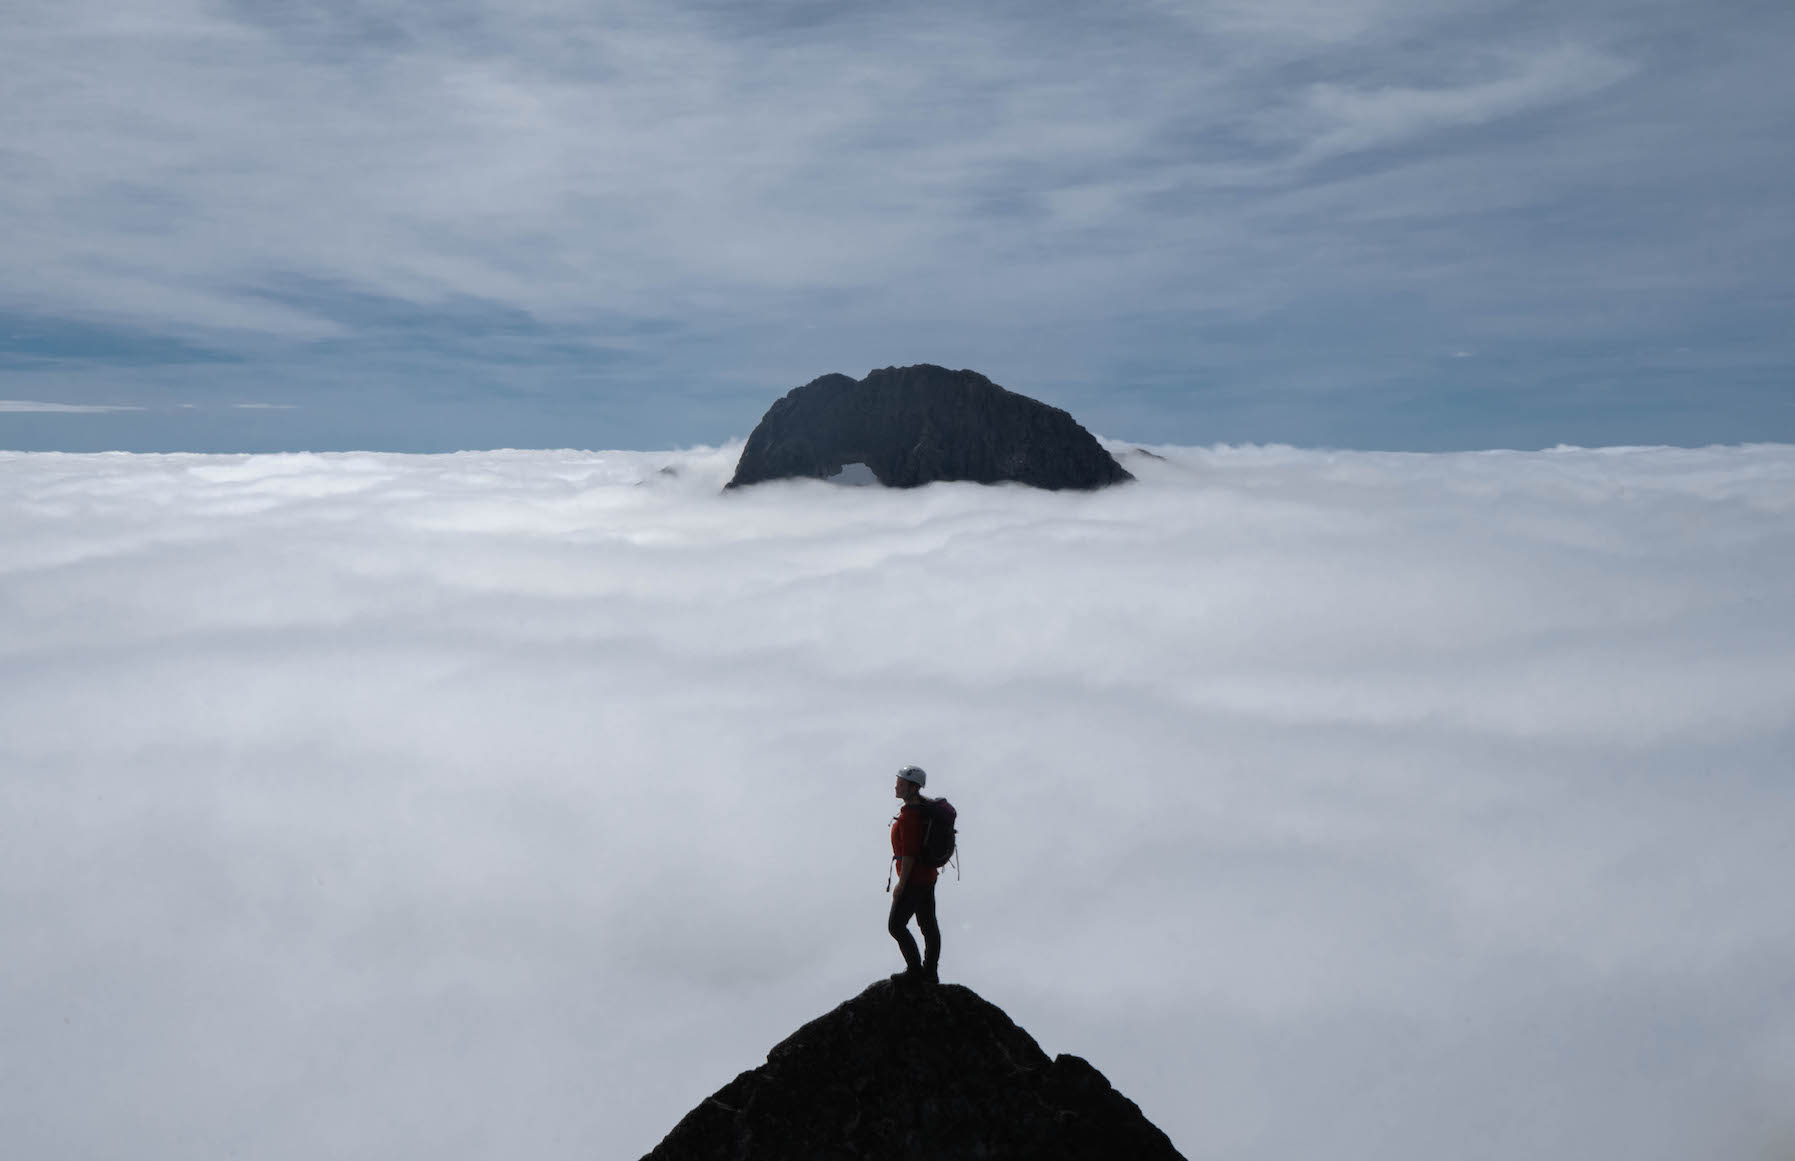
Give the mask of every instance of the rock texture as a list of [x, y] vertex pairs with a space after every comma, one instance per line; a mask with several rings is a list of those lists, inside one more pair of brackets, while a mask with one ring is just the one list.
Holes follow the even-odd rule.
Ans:
[[960, 985], [904, 988], [883, 980], [773, 1047], [764, 1066], [743, 1073], [688, 1113], [645, 1161], [1110, 1161], [1183, 1161], [1168, 1139], [1091, 1065], [1074, 1055], [1049, 1056], [999, 1009]]
[[784, 478], [828, 478], [850, 463], [864, 463], [884, 486], [913, 487], [937, 481], [1018, 482], [1048, 489], [1092, 489], [1133, 479], [1069, 413], [1004, 389], [974, 371], [922, 365], [873, 371], [859, 382], [841, 374], [826, 375], [795, 389], [773, 404], [750, 435], [729, 488]]

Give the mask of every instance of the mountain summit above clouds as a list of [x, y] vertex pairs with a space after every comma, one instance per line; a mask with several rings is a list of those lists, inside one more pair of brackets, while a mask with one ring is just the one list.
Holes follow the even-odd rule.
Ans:
[[1005, 389], [972, 370], [953, 371], [927, 364], [872, 371], [861, 381], [839, 374], [825, 375], [789, 392], [772, 405], [751, 433], [729, 488], [784, 478], [835, 479], [850, 465], [862, 465], [881, 485], [910, 488], [937, 481], [1017, 482], [1047, 489], [1093, 489], [1133, 479], [1069, 413]]
[[769, 1051], [766, 1064], [741, 1074], [687, 1114], [643, 1161], [1114, 1161], [1184, 1161], [1168, 1138], [1086, 1061], [1070, 1054], [1051, 1058], [999, 1008], [959, 985], [909, 988], [883, 980], [803, 1027]]

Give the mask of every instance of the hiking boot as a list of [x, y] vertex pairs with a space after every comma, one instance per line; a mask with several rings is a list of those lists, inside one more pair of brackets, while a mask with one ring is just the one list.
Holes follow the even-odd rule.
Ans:
[[890, 981], [901, 987], [910, 987], [927, 981], [927, 974], [921, 969], [907, 968], [890, 976]]
[[939, 984], [939, 978], [938, 969], [932, 966], [925, 966], [922, 971], [921, 976], [922, 981], [928, 984], [935, 985]]

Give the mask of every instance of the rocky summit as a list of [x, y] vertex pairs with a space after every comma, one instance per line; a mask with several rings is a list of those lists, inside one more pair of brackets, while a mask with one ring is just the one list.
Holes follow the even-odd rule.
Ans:
[[830, 479], [850, 465], [863, 464], [882, 485], [909, 488], [937, 481], [1017, 482], [1047, 489], [1093, 489], [1133, 479], [1097, 441], [1065, 411], [1002, 388], [976, 372], [920, 365], [871, 371], [862, 381], [839, 374], [825, 375], [795, 389], [773, 404], [750, 434], [729, 489], [784, 478]]
[[643, 1161], [1104, 1161], [1183, 1161], [1169, 1139], [1085, 1060], [1067, 1054], [1051, 1058], [998, 1007], [959, 985], [905, 987], [883, 980], [788, 1037], [770, 1051], [765, 1064], [740, 1075], [688, 1113]]

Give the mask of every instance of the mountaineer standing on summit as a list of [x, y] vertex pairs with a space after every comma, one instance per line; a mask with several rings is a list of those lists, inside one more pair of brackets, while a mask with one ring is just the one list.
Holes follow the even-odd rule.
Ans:
[[[944, 838], [946, 853], [953, 850], [954, 809], [943, 800], [927, 800], [920, 794], [927, 774], [916, 766], [906, 766], [897, 773], [894, 795], [905, 802], [891, 828], [891, 844], [896, 872], [887, 930], [900, 947], [907, 969], [891, 977], [899, 983], [937, 983], [941, 936], [936, 917], [935, 891], [939, 865], [947, 858], [941, 851]], [[906, 924], [914, 916], [925, 943], [922, 957]]]

